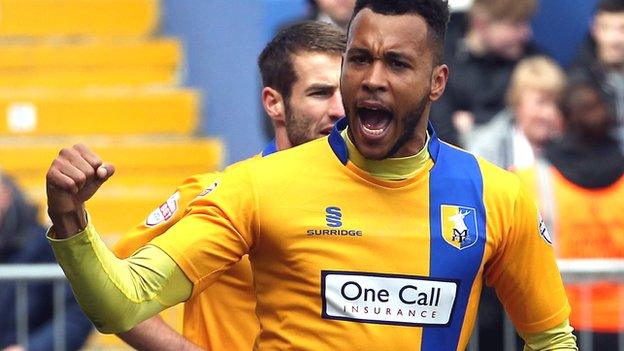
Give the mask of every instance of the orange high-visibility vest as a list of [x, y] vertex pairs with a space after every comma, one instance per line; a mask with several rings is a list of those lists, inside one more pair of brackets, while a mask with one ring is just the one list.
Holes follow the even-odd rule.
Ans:
[[[589, 189], [583, 188], [569, 181], [553, 166], [538, 163], [534, 168], [518, 171], [518, 175], [529, 186], [536, 190], [543, 216], [550, 228], [558, 258], [565, 259], [588, 259], [605, 258], [620, 259], [624, 257], [624, 176], [609, 187], [598, 189]], [[624, 330], [624, 284], [604, 282], [577, 284], [566, 284], [566, 290], [572, 309], [570, 320], [575, 329], [603, 332], [615, 332]]]

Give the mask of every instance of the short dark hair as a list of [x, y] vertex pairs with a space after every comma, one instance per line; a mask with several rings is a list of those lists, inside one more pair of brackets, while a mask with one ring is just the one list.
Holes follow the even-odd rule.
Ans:
[[588, 79], [584, 77], [572, 77], [562, 92], [558, 100], [558, 107], [561, 112], [564, 119], [568, 120], [576, 107], [579, 95], [586, 91], [591, 91], [595, 93], [606, 106], [609, 110], [612, 107], [607, 96], [601, 88], [598, 82], [593, 79]]
[[434, 45], [434, 58], [440, 63], [443, 59], [444, 45], [447, 26], [449, 21], [450, 15], [448, 0], [357, 0], [351, 21], [362, 9], [368, 8], [377, 13], [387, 15], [417, 14], [423, 17], [428, 26], [428, 35]]
[[321, 53], [331, 55], [341, 55], [346, 49], [346, 35], [339, 29], [329, 24], [315, 21], [305, 21], [288, 27], [280, 31], [264, 49], [258, 59], [258, 64], [264, 86], [273, 88], [281, 94], [286, 102], [292, 93], [292, 87], [298, 78], [296, 74], [293, 62], [293, 55], [304, 53]]
[[624, 0], [603, 0], [598, 3], [598, 4], [597, 8], [599, 12], [624, 12]]

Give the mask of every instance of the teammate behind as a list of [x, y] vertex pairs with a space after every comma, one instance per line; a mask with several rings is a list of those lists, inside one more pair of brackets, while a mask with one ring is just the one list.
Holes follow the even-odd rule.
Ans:
[[253, 347], [258, 350], [465, 350], [472, 329], [484, 277], [494, 287], [530, 350], [577, 350], [568, 320], [570, 310], [548, 237], [540, 228], [537, 206], [515, 176], [439, 140], [428, 122], [429, 107], [443, 94], [449, 70], [441, 61], [449, 6], [444, 0], [358, 0], [350, 26], [340, 85], [347, 118], [339, 122], [329, 136], [272, 156], [244, 161], [226, 170], [211, 189], [191, 203], [184, 218], [126, 260], [118, 260], [106, 248], [85, 215], [84, 204], [113, 172], [113, 168], [82, 146], [63, 150], [47, 173], [49, 214], [53, 222], [49, 238], [83, 308], [101, 331], [112, 332], [126, 330], [163, 309], [200, 293], [247, 253], [251, 259], [257, 302], [256, 312], [262, 327]]
[[[275, 140], [263, 151], [262, 156], [293, 147], [329, 134], [335, 122], [344, 115], [339, 89], [339, 81], [341, 57], [346, 45], [346, 36], [338, 29], [328, 24], [317, 22], [303, 22], [286, 28], [276, 35], [259, 56], [258, 63], [263, 82], [262, 98], [263, 106], [271, 120], [275, 134]], [[194, 347], [189, 342], [208, 350], [251, 350], [259, 327], [254, 311], [255, 303], [249, 259], [245, 256], [201, 294], [190, 299], [184, 305], [183, 337], [170, 327], [158, 316], [149, 319], [128, 332], [119, 334], [122, 339], [137, 349], [180, 350]], [[217, 172], [192, 176], [176, 189], [175, 193], [145, 220], [130, 231], [112, 249], [119, 258], [126, 258], [181, 219], [188, 204], [203, 191], [210, 188], [220, 176]]]

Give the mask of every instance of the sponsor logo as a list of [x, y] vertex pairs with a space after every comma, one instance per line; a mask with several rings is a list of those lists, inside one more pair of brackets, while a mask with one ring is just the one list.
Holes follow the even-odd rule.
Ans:
[[168, 221], [174, 215], [178, 208], [178, 201], [180, 198], [180, 193], [176, 191], [167, 201], [162, 204], [151, 213], [146, 220], [146, 226], [155, 226], [161, 223]]
[[553, 243], [552, 238], [548, 229], [541, 215], [541, 214], [538, 213], [539, 218], [539, 222], [538, 229], [541, 237], [550, 245]]
[[342, 220], [341, 222], [342, 216], [341, 209], [338, 207], [327, 207], [326, 210], [326, 218], [327, 226], [331, 228], [337, 228], [342, 226]]
[[[306, 236], [349, 236], [354, 237], [359, 236], [360, 238], [363, 234], [362, 230], [354, 229], [310, 229], [306, 231]], [[342, 219], [342, 211], [339, 207], [331, 206], [325, 209], [326, 216], [325, 218], [327, 227], [332, 228], [339, 228], [343, 226]]]
[[218, 181], [212, 184], [207, 188], [200, 193], [197, 197], [202, 197], [207, 195], [213, 191], [218, 185], [219, 184]]
[[311, 229], [306, 231], [306, 235], [309, 236], [326, 236], [324, 235], [333, 236], [362, 236], [362, 233], [363, 234], [361, 230], [344, 230], [324, 229]]
[[441, 205], [441, 220], [442, 236], [446, 242], [457, 249], [462, 250], [471, 247], [477, 242], [478, 236], [476, 210], [473, 208], [463, 206]]
[[416, 276], [359, 272], [329, 271], [321, 271], [322, 318], [368, 323], [414, 326], [445, 326], [450, 323], [455, 303], [458, 286], [458, 281], [440, 280]]

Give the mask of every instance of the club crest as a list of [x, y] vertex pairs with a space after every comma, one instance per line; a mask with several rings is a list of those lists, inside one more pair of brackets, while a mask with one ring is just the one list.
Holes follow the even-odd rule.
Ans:
[[477, 221], [476, 210], [470, 207], [449, 205], [441, 205], [441, 222], [442, 236], [447, 243], [459, 250], [465, 249], [475, 244], [478, 238]]

